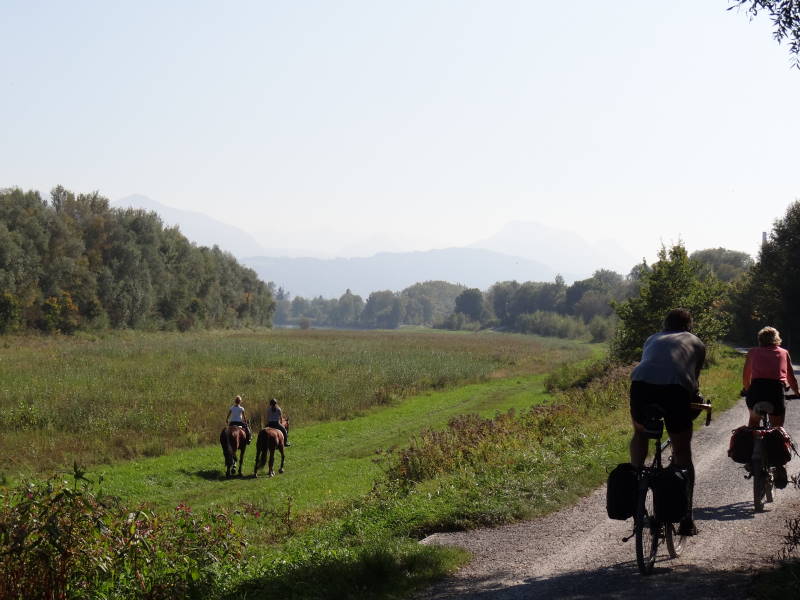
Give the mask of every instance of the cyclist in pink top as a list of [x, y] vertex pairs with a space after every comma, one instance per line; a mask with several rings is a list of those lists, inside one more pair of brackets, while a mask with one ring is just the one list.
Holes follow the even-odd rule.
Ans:
[[774, 405], [774, 412], [770, 413], [772, 426], [779, 427], [783, 425], [785, 418], [784, 388], [788, 385], [794, 392], [798, 394], [798, 383], [795, 377], [790, 356], [787, 350], [780, 347], [781, 340], [778, 330], [772, 327], [765, 327], [758, 332], [759, 346], [750, 349], [747, 355], [743, 371], [743, 388], [745, 392], [747, 406], [750, 410], [748, 426], [758, 427], [760, 417], [752, 409], [756, 402], [766, 401]]

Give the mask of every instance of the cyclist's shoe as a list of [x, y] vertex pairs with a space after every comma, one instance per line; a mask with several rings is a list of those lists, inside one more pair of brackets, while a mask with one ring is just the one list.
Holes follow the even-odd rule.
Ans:
[[787, 486], [788, 482], [788, 478], [787, 473], [785, 466], [775, 466], [773, 473], [773, 480], [774, 486], [778, 489], [783, 489]]
[[690, 517], [686, 517], [680, 521], [678, 529], [678, 536], [693, 536], [698, 534], [698, 531], [692, 518]]

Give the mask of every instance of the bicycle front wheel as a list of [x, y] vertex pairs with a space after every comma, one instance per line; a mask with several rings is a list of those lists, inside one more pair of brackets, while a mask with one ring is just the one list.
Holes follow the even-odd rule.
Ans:
[[640, 571], [644, 576], [651, 573], [656, 559], [659, 537], [659, 525], [654, 516], [653, 491], [648, 485], [645, 489], [640, 489], [637, 507], [635, 535], [637, 563]]
[[678, 530], [678, 523], [669, 523], [665, 525], [665, 539], [668, 552], [671, 558], [675, 558], [679, 557], [684, 547], [686, 536], [679, 535]]

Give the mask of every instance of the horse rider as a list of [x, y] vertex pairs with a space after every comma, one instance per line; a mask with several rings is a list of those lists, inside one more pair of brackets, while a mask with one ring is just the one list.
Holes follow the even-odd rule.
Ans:
[[228, 426], [238, 426], [244, 428], [246, 435], [246, 443], [249, 444], [251, 440], [251, 432], [247, 421], [244, 407], [241, 405], [242, 399], [238, 394], [234, 399], [234, 403], [230, 408], [226, 419]]
[[278, 429], [284, 434], [284, 446], [286, 447], [290, 446], [288, 439], [288, 430], [281, 424], [282, 416], [282, 411], [275, 398], [272, 398], [269, 403], [269, 407], [267, 410], [267, 427]]

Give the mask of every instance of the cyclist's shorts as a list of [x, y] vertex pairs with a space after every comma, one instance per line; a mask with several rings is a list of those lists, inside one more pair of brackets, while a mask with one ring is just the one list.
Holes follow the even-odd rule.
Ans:
[[664, 412], [664, 420], [666, 428], [669, 433], [680, 433], [692, 427], [692, 416], [690, 406], [693, 394], [678, 384], [664, 385], [652, 384], [640, 381], [632, 381], [630, 391], [630, 410], [632, 419], [638, 423], [643, 424], [647, 421], [648, 415], [647, 407], [652, 404], [658, 405]]
[[765, 401], [772, 403], [774, 407], [774, 411], [770, 414], [778, 416], [784, 416], [786, 411], [785, 406], [784, 393], [784, 385], [782, 381], [773, 379], [765, 379], [760, 378], [753, 379], [749, 388], [746, 393], [746, 403], [748, 408], [752, 409], [756, 402]]

